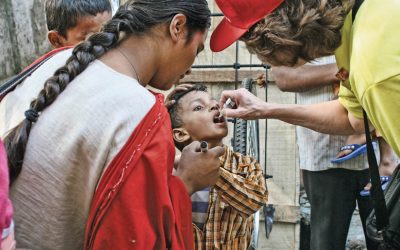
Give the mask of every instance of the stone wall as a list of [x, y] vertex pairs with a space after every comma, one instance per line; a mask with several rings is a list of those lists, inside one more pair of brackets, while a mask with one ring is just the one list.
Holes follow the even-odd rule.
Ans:
[[0, 82], [19, 72], [36, 58], [46, 52], [51, 48], [49, 43], [47, 41], [47, 31], [44, 7], [44, 0], [1, 0], [0, 3], [0, 61]]

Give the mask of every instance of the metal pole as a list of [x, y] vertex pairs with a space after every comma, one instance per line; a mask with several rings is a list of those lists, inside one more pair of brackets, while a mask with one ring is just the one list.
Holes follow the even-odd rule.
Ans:
[[235, 70], [235, 89], [239, 88], [238, 87], [238, 73], [239, 65], [238, 67], [239, 63], [239, 44], [237, 40], [235, 44], [236, 48], [235, 57], [235, 62], [234, 66]]
[[235, 63], [233, 64], [216, 64], [212, 65], [208, 64], [200, 65], [193, 65], [192, 67], [193, 69], [200, 68], [198, 69], [215, 68], [231, 68], [235, 69], [246, 68], [253, 68], [251, 67], [258, 68], [268, 68], [268, 66], [264, 64], [245, 64]]

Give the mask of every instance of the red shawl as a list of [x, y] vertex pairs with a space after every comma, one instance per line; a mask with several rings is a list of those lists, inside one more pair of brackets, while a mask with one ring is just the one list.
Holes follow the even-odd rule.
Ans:
[[90, 212], [86, 227], [85, 244], [85, 249], [193, 249], [193, 239], [191, 219], [191, 203], [190, 198], [184, 185], [179, 178], [171, 175], [172, 171], [175, 152], [172, 136], [170, 119], [163, 102], [162, 94], [156, 94], [156, 103], [134, 131], [122, 149], [112, 161], [101, 179], [92, 201]]

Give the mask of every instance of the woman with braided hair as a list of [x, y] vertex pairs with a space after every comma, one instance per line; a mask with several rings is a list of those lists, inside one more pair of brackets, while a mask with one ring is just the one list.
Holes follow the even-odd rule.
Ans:
[[163, 103], [163, 96], [146, 90], [146, 84], [166, 91], [188, 73], [197, 54], [204, 49], [204, 43], [210, 23], [210, 13], [206, 0], [132, 0], [123, 5], [103, 29], [72, 49], [60, 52], [47, 61], [13, 91], [6, 95], [0, 104], [0, 135], [6, 145], [11, 177], [11, 197], [15, 207], [16, 237], [19, 247], [37, 249], [193, 249], [190, 194], [215, 183], [219, 174], [219, 156], [223, 154], [223, 147], [218, 147], [200, 153], [199, 142], [194, 142], [184, 149], [175, 176], [171, 176], [174, 159], [174, 148], [169, 117]]

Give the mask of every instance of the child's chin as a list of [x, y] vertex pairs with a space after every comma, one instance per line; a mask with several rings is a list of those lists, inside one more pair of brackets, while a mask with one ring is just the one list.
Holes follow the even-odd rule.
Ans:
[[220, 140], [222, 141], [228, 134], [228, 130], [227, 130], [222, 133], [220, 133], [222, 134], [215, 139]]
[[228, 135], [226, 134], [227, 135], [223, 134], [219, 134], [221, 135], [217, 135], [212, 138], [213, 141], [220, 141], [222, 144], [223, 139]]

